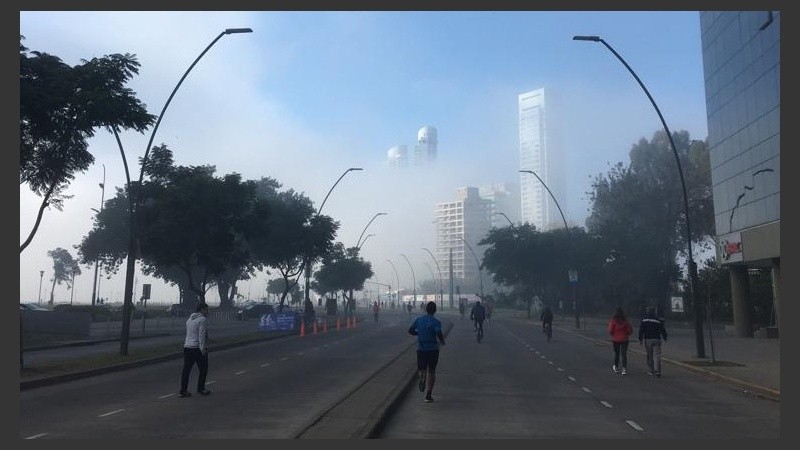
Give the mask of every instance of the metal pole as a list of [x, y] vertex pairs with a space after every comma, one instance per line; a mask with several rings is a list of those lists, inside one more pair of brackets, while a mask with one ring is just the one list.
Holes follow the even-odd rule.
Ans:
[[357, 242], [356, 247], [360, 249], [360, 248], [362, 244], [361, 240], [364, 234], [371, 223], [379, 216], [383, 215], [387, 215], [388, 214], [384, 212], [380, 212], [375, 214], [367, 224], [360, 235]]
[[465, 243], [473, 256], [475, 260], [478, 267], [480, 279], [480, 297], [482, 301], [484, 297], [482, 275], [482, 267], [474, 251], [469, 243], [465, 239], [460, 236], [456, 236], [460, 239]]
[[400, 284], [399, 279], [399, 275], [394, 264], [393, 263], [390, 259], [385, 260], [388, 261], [392, 267], [396, 275], [397, 284], [396, 299], [398, 303], [398, 306], [401, 306], [402, 304], [400, 300], [399, 294]]
[[697, 286], [697, 267], [693, 259], [692, 242], [687, 192], [683, 172], [679, 156], [671, 133], [661, 112], [653, 98], [639, 77], [621, 56], [604, 40], [597, 36], [574, 36], [573, 40], [600, 42], [618, 58], [636, 80], [649, 99], [657, 114], [664, 128], [677, 164], [681, 183], [686, 223], [686, 234], [688, 257], [688, 270], [690, 291], [694, 307], [695, 331], [697, 356], [705, 359], [705, 351], [702, 328], [703, 324], [702, 304], [698, 297]]
[[438, 261], [430, 250], [426, 248], [421, 248], [429, 254], [434, 261], [437, 268], [438, 274], [439, 272], [440, 286], [439, 298], [441, 306], [442, 307], [444, 307], [443, 298], [443, 279], [441, 270]]
[[449, 293], [450, 307], [452, 308], [454, 305], [454, 301], [453, 297], [454, 291], [454, 280], [453, 275], [454, 277], [453, 264], [453, 250], [451, 246], [449, 249], [449, 281], [450, 286]]
[[[136, 211], [138, 207], [139, 196], [135, 195], [129, 180], [128, 193], [130, 206], [129, 223], [129, 242], [127, 255], [126, 272], [123, 305], [123, 313], [120, 346], [120, 354], [124, 356], [128, 354], [128, 349], [131, 311], [133, 295], [133, 279], [135, 268], [137, 246], [136, 225]], [[141, 164], [139, 182], [141, 186], [149, 153], [157, 130], [167, 108], [181, 84], [192, 69], [205, 54], [223, 35], [228, 34], [252, 32], [250, 28], [240, 28], [238, 29], [227, 29], [222, 32], [202, 51], [185, 72], [169, 96], [157, 119], [147, 145]]]
[[[93, 306], [96, 305], [97, 293], [98, 283], [98, 279], [99, 261], [95, 261], [95, 265], [91, 303]], [[103, 210], [104, 198], [104, 190], [106, 174], [105, 167], [103, 163], [103, 182], [99, 185], [101, 188], [101, 198], [100, 209], [98, 210], [98, 214]]]
[[709, 340], [711, 352], [711, 362], [715, 364], [715, 351], [713, 337], [712, 324], [713, 326], [712, 319], [712, 311], [711, 298], [709, 294], [708, 299], [708, 316], [707, 314], [709, 333]]
[[41, 293], [42, 285], [44, 270], [40, 270], [40, 281], [39, 288], [38, 299], [37, 304], [41, 305]]
[[416, 287], [415, 275], [414, 272], [413, 267], [408, 259], [406, 255], [401, 253], [401, 256], [405, 259], [409, 266], [411, 270], [412, 275], [413, 291], [413, 306], [416, 307], [417, 298]]

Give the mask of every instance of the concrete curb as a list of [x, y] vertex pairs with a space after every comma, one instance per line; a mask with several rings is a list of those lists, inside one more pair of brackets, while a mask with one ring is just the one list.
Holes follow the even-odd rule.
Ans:
[[[87, 370], [73, 372], [52, 376], [48, 376], [22, 381], [20, 381], [20, 391], [32, 389], [90, 377], [159, 363], [180, 358], [184, 355], [182, 351], [156, 357], [139, 360], [126, 363], [105, 366]], [[218, 351], [252, 344], [265, 341], [298, 335], [294, 332], [261, 337], [239, 342], [228, 343], [213, 347], [213, 351]]]
[[[714, 371], [694, 366], [663, 356], [661, 360], [685, 369], [691, 371], [707, 376], [714, 379], [742, 389], [744, 393], [753, 395], [773, 401], [780, 402], [780, 391], [725, 375], [719, 373]], [[555, 327], [560, 330], [567, 332], [587, 340], [594, 342], [608, 343], [609, 341], [604, 340], [582, 335], [574, 330], [559, 327]], [[629, 351], [642, 355], [646, 355], [646, 353], [634, 348], [629, 348]]]

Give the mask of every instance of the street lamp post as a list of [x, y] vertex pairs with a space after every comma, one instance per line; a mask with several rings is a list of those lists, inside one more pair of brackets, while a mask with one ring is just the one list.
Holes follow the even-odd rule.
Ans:
[[41, 305], [41, 293], [42, 285], [44, 270], [41, 270], [39, 271], [40, 275], [40, 281], [39, 288], [38, 299], [37, 304]]
[[[126, 161], [117, 130], [113, 129], [114, 134], [123, 156], [123, 162], [128, 183], [129, 215], [129, 243], [127, 256], [126, 273], [124, 293], [122, 327], [120, 343], [120, 352], [123, 356], [128, 354], [128, 347], [133, 291], [133, 287], [137, 247], [136, 219], [139, 197], [133, 190]], [[191, 70], [212, 46], [223, 36], [228, 34], [249, 33], [253, 31], [249, 28], [230, 28], [223, 31], [203, 50], [185, 72], [169, 96], [157, 119], [150, 137], [143, 157], [141, 161], [141, 167], [139, 179], [139, 185], [141, 185], [150, 150], [157, 130], [166, 110], [178, 89]]]
[[[96, 304], [98, 285], [98, 280], [99, 260], [95, 262], [94, 278], [93, 283], [93, 288], [91, 302], [93, 306]], [[99, 184], [101, 191], [101, 201], [99, 210], [92, 209], [99, 214], [103, 210], [104, 200], [104, 190], [106, 174], [105, 167], [103, 163], [103, 182]]]
[[476, 261], [477, 267], [478, 265], [480, 284], [480, 297], [482, 301], [484, 298], [484, 292], [482, 276], [482, 267], [480, 262], [476, 254], [469, 243], [461, 236], [456, 236], [460, 239], [465, 243]]
[[399, 279], [399, 275], [394, 264], [393, 263], [389, 258], [385, 261], [389, 262], [393, 269], [395, 273], [397, 282], [397, 287], [396, 298], [398, 302], [398, 306], [401, 306], [401, 304], [399, 296], [400, 284]]
[[[304, 296], [306, 302], [310, 302], [310, 287], [311, 265], [309, 258], [305, 258], [304, 265], [302, 272], [304, 272], [305, 277]], [[323, 207], [331, 193], [341, 180], [351, 171], [360, 171], [364, 168], [356, 167], [350, 167], [343, 172], [327, 193], [319, 207], [316, 214], [317, 218], [320, 215]]]
[[405, 259], [409, 266], [411, 270], [412, 275], [413, 291], [413, 306], [416, 307], [417, 294], [416, 293], [416, 285], [415, 276], [414, 272], [413, 267], [410, 262], [406, 255], [401, 253], [400, 255]]
[[371, 234], [373, 233], [369, 234], [365, 237], [364, 238], [360, 245], [357, 247], [360, 252], [360, 248], [361, 249], [368, 239], [369, 238], [375, 236], [375, 234]]
[[361, 245], [362, 245], [361, 240], [364, 234], [371, 223], [379, 216], [389, 214], [384, 212], [380, 212], [375, 214], [372, 218], [367, 224], [360, 235], [357, 242], [356, 247], [360, 249]]
[[433, 254], [430, 250], [426, 248], [421, 248], [429, 254], [434, 261], [437, 268], [438, 274], [439, 272], [440, 286], [440, 293], [439, 298], [441, 306], [442, 307], [444, 307], [443, 296], [443, 279], [441, 270], [437, 260]]
[[702, 313], [703, 303], [698, 299], [697, 284], [697, 268], [693, 258], [691, 230], [690, 224], [688, 200], [684, 176], [679, 156], [671, 133], [661, 112], [653, 98], [639, 77], [621, 56], [603, 39], [598, 36], [574, 36], [572, 40], [599, 42], [603, 44], [626, 68], [636, 80], [649, 99], [657, 114], [665, 131], [677, 164], [681, 183], [686, 224], [686, 236], [688, 251], [688, 265], [689, 283], [694, 312], [696, 347], [698, 358], [705, 358]]
[[514, 229], [514, 225], [513, 223], [505, 213], [501, 212], [495, 212], [494, 215], [502, 215], [509, 223], [512, 229], [513, 227]]
[[[568, 237], [569, 237], [569, 227], [566, 220], [562, 210], [557, 200], [546, 184], [534, 171], [530, 170], [521, 170], [518, 172], [533, 174], [545, 188], [555, 203], [562, 218]], [[580, 329], [580, 318], [578, 305], [577, 288], [576, 284], [573, 288], [574, 314], [575, 314], [575, 327]]]

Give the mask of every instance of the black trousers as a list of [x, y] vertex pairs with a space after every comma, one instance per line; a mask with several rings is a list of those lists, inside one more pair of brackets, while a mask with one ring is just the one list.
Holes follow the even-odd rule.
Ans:
[[614, 365], [619, 367], [620, 357], [620, 353], [622, 356], [622, 366], [620, 367], [626, 368], [627, 364], [627, 351], [629, 343], [627, 340], [623, 342], [613, 342], [614, 356]]
[[181, 377], [181, 381], [180, 392], [187, 392], [189, 377], [192, 369], [195, 364], [199, 367], [199, 373], [197, 387], [197, 391], [200, 392], [205, 390], [205, 385], [208, 368], [208, 358], [207, 353], [204, 355], [199, 348], [190, 348], [184, 347], [184, 364]]

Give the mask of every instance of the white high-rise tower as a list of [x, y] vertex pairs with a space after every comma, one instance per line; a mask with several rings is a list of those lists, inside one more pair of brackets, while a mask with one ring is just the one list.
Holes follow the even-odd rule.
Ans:
[[438, 136], [437, 129], [432, 126], [423, 126], [418, 132], [417, 143], [415, 147], [414, 161], [415, 165], [424, 165], [427, 163], [433, 163], [436, 159], [438, 147]]

